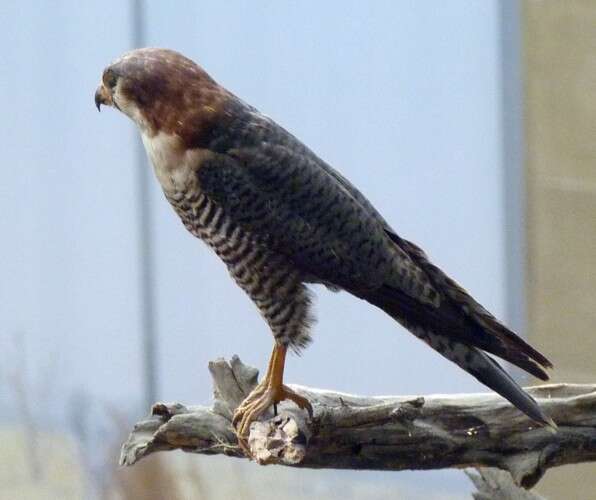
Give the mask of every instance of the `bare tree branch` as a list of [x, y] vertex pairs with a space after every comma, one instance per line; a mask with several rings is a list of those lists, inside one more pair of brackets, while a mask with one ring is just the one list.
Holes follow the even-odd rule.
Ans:
[[474, 500], [546, 500], [536, 493], [523, 489], [513, 483], [512, 477], [508, 472], [494, 468], [485, 467], [474, 471], [465, 471], [467, 475], [473, 483], [477, 491], [472, 494]]
[[[280, 415], [252, 424], [249, 445], [258, 463], [317, 468], [390, 470], [483, 467], [496, 467], [510, 472], [516, 484], [528, 488], [534, 485], [549, 467], [596, 460], [596, 385], [551, 384], [527, 389], [559, 426], [559, 431], [538, 427], [506, 401], [494, 394], [366, 397], [296, 386], [291, 387], [309, 399], [316, 411], [313, 421], [290, 403], [282, 403]], [[121, 450], [121, 465], [131, 465], [155, 451], [179, 449], [194, 453], [242, 456], [230, 423], [232, 412], [257, 382], [257, 370], [246, 366], [235, 356], [230, 362], [220, 359], [209, 364], [214, 383], [214, 402], [212, 407], [187, 406], [177, 403], [154, 405], [151, 416], [137, 424]]]

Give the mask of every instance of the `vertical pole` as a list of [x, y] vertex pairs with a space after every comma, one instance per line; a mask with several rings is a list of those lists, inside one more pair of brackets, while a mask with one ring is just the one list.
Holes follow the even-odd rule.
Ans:
[[[503, 185], [506, 279], [506, 319], [508, 324], [521, 335], [525, 337], [527, 328], [526, 307], [526, 255], [527, 249], [525, 232], [526, 218], [526, 198], [524, 168], [523, 129], [523, 100], [522, 63], [523, 43], [521, 31], [521, 6], [519, 0], [502, 0], [497, 3], [499, 10], [501, 75], [501, 87], [502, 91], [501, 110]], [[518, 377], [523, 372], [515, 370], [514, 374]]]
[[[158, 388], [157, 347], [155, 314], [154, 273], [154, 253], [152, 233], [152, 213], [150, 199], [150, 170], [148, 166], [145, 152], [139, 137], [136, 136], [135, 159], [137, 174], [139, 230], [140, 299], [140, 307], [142, 342], [144, 397], [144, 403], [146, 410], [156, 401]], [[139, 48], [145, 46], [145, 6], [143, 0], [132, 0], [132, 40], [134, 48]]]

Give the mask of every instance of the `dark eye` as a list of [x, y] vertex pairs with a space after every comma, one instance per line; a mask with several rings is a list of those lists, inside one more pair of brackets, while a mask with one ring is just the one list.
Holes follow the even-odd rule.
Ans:
[[107, 70], [105, 75], [104, 78], [105, 83], [110, 89], [114, 88], [117, 82], [118, 77], [117, 76], [112, 70]]

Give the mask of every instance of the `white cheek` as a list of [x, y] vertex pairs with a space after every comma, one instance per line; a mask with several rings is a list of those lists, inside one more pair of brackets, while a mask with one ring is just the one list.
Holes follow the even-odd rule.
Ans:
[[148, 130], [148, 124], [143, 115], [138, 108], [134, 103], [129, 101], [122, 96], [120, 89], [120, 84], [119, 82], [114, 90], [113, 96], [113, 100], [115, 104], [121, 112], [128, 116], [131, 120], [137, 124], [142, 132]]
[[118, 100], [116, 97], [116, 103], [122, 112], [135, 122], [142, 132], [148, 131], [148, 125], [144, 117], [138, 108], [133, 104], [123, 102], [123, 100]]

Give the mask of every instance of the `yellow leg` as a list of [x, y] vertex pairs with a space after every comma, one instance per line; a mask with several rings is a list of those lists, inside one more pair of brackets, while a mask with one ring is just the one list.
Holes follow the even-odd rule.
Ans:
[[261, 396], [266, 390], [268, 385], [268, 381], [271, 377], [272, 369], [276, 353], [276, 347], [275, 345], [270, 357], [267, 371], [265, 375], [258, 384], [242, 402], [234, 412], [232, 423], [235, 427], [237, 422], [245, 412], [248, 406]]
[[246, 454], [250, 454], [246, 440], [249, 434], [251, 423], [258, 419], [272, 405], [276, 405], [280, 402], [287, 399], [294, 401], [299, 407], [308, 411], [311, 418], [313, 414], [312, 407], [308, 400], [299, 395], [289, 388], [283, 385], [283, 377], [287, 347], [275, 344], [269, 363], [267, 373], [263, 379], [247, 397], [235, 411], [232, 422], [236, 430], [239, 444]]

